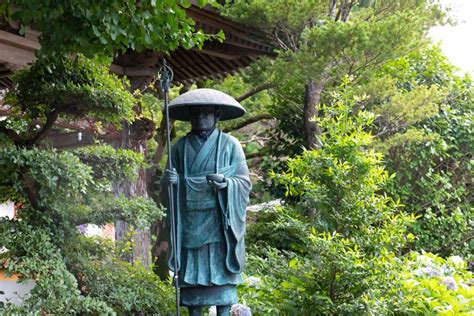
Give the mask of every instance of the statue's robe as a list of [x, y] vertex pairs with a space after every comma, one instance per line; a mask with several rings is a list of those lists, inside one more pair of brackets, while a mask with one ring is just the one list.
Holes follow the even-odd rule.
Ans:
[[[245, 264], [245, 248], [244, 241], [246, 208], [251, 187], [248, 169], [242, 148], [237, 139], [216, 129], [205, 139], [191, 133], [180, 139], [172, 148], [171, 156], [173, 165], [180, 177], [175, 191], [177, 259], [178, 267], [179, 285], [182, 289], [182, 304], [187, 306], [208, 305], [228, 305], [236, 303], [235, 285], [242, 282], [240, 274]], [[228, 182], [225, 189], [217, 190], [205, 180], [208, 174], [223, 174]], [[168, 264], [171, 270], [175, 270], [173, 262], [175, 254], [171, 251]]]

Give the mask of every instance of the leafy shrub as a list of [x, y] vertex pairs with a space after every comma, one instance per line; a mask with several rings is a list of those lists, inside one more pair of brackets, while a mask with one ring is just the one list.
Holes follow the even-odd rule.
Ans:
[[364, 300], [368, 305], [373, 314], [382, 314], [441, 315], [471, 315], [474, 307], [474, 291], [472, 273], [467, 270], [467, 262], [457, 255], [445, 259], [430, 253], [423, 253], [413, 252], [401, 259], [395, 258], [390, 262], [394, 267], [391, 272], [394, 281], [386, 289], [383, 293], [372, 291], [368, 293]]
[[16, 307], [9, 304], [0, 308], [1, 314], [23, 314], [46, 313], [69, 314], [73, 313], [80, 314], [110, 314], [114, 311], [104, 302], [92, 297], [81, 296], [76, 278], [67, 268], [60, 250], [54, 240], [55, 236], [49, 229], [34, 227], [23, 221], [0, 219], [0, 243], [7, 250], [0, 255], [0, 259], [7, 273], [18, 273], [22, 280], [33, 279], [36, 283], [30, 294], [21, 307]]
[[[12, 199], [23, 204], [14, 220], [0, 219], [0, 243], [5, 251], [0, 254], [0, 260], [7, 272], [19, 274], [22, 279], [34, 279], [36, 284], [21, 309], [8, 305], [0, 308], [2, 314], [16, 313], [95, 314], [124, 314], [144, 312], [167, 312], [172, 290], [170, 282], [162, 282], [152, 273], [140, 267], [120, 262], [119, 257], [113, 247], [89, 239], [80, 235], [76, 226], [85, 223], [92, 223], [100, 225], [123, 219], [140, 227], [149, 227], [151, 221], [165, 214], [151, 199], [142, 197], [131, 199], [113, 195], [110, 179], [123, 180], [133, 174], [130, 169], [115, 172], [116, 177], [104, 173], [97, 179], [91, 167], [80, 161], [76, 155], [70, 152], [58, 152], [54, 150], [24, 149], [8, 147], [0, 149], [0, 187], [3, 199]], [[136, 168], [143, 161], [125, 151], [120, 151], [104, 158], [111, 164], [119, 166], [125, 162], [137, 161]], [[97, 154], [91, 149], [82, 159], [88, 163], [100, 161], [104, 151], [98, 149]]]
[[[454, 75], [454, 68], [440, 52], [439, 48], [432, 48], [422, 53], [413, 53], [404, 58], [394, 61], [387, 66], [387, 71], [393, 78], [399, 91], [407, 93], [423, 85], [432, 88], [445, 90], [444, 97], [436, 102], [436, 112], [402, 129], [397, 133], [383, 139], [382, 146], [386, 152], [386, 167], [396, 175], [384, 188], [386, 192], [404, 204], [406, 213], [415, 213], [419, 218], [411, 230], [417, 237], [414, 249], [427, 251], [446, 256], [456, 254], [472, 257], [474, 242], [472, 231], [474, 215], [472, 205], [472, 196], [470, 188], [472, 184], [472, 153], [474, 149], [474, 140], [472, 136], [473, 98], [474, 94], [472, 80], [468, 77], [461, 77]], [[411, 111], [418, 111], [416, 106]]]
[[[382, 165], [382, 156], [373, 150], [372, 137], [367, 131], [374, 117], [369, 112], [359, 111], [355, 113], [343, 102], [338, 102], [330, 107], [325, 107], [326, 116], [318, 121], [324, 131], [321, 137], [323, 147], [319, 150], [305, 151], [299, 156], [289, 159], [287, 171], [271, 176], [287, 189], [283, 208], [258, 216], [256, 222], [249, 225], [249, 235], [254, 245], [249, 250], [246, 283], [239, 288], [242, 302], [252, 308], [255, 314], [310, 315], [381, 315], [430, 314], [467, 314], [473, 305], [471, 282], [472, 277], [462, 259], [455, 257], [445, 260], [434, 255], [413, 253], [403, 256], [416, 237], [408, 231], [415, 221], [415, 215], [404, 215], [396, 202], [382, 193], [382, 188], [391, 178]], [[436, 276], [429, 277], [429, 271], [438, 271]]]
[[318, 121], [324, 130], [321, 140], [323, 145], [320, 150], [305, 151], [300, 155], [288, 160], [288, 170], [281, 173], [271, 175], [276, 182], [286, 188], [284, 210], [278, 210], [271, 215], [258, 216], [256, 223], [249, 225], [250, 236], [258, 247], [266, 245], [263, 251], [252, 246], [247, 275], [261, 277], [261, 284], [256, 287], [244, 286], [242, 300], [258, 313], [304, 314], [309, 312], [313, 314], [363, 314], [369, 312], [369, 306], [362, 299], [375, 287], [382, 292], [394, 281], [390, 273], [392, 260], [414, 237], [405, 231], [415, 217], [403, 215], [398, 209], [398, 204], [390, 198], [379, 193], [385, 181], [389, 180], [389, 175], [383, 168], [381, 155], [371, 150], [372, 136], [364, 130], [369, 127], [374, 117], [371, 113], [361, 111], [352, 114], [351, 107], [339, 100], [330, 107], [325, 107], [326, 117]]
[[29, 68], [18, 72], [15, 76], [16, 86], [7, 96], [7, 100], [30, 118], [36, 118], [53, 113], [68, 116], [74, 118], [88, 116], [110, 123], [118, 124], [123, 119], [131, 120], [134, 115], [132, 108], [135, 100], [118, 77], [109, 73], [108, 67], [94, 60], [79, 55], [74, 59], [66, 59], [58, 61], [52, 61], [48, 59], [40, 59]]

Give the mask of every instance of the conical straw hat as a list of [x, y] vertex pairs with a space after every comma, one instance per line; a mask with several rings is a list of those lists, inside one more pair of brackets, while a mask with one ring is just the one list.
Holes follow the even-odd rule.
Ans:
[[203, 88], [201, 89], [191, 90], [179, 96], [169, 103], [169, 114], [171, 118], [183, 121], [190, 121], [189, 111], [189, 107], [194, 106], [214, 105], [219, 107], [221, 115], [219, 120], [229, 120], [243, 116], [246, 112], [244, 108], [232, 97], [220, 91], [212, 89]]

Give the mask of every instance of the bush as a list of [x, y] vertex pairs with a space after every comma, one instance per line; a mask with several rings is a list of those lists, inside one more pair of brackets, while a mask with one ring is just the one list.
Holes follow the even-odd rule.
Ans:
[[168, 312], [173, 292], [170, 282], [161, 282], [157, 276], [141, 267], [121, 262], [118, 251], [111, 245], [81, 236], [76, 225], [91, 223], [100, 225], [118, 220], [125, 220], [140, 227], [149, 227], [151, 221], [163, 215], [162, 210], [150, 199], [142, 197], [131, 199], [121, 196], [115, 197], [111, 190], [112, 186], [111, 179], [122, 181], [134, 174], [130, 169], [132, 165], [138, 166], [144, 161], [124, 150], [105, 157], [106, 161], [118, 167], [124, 163], [128, 164], [126, 171], [112, 171], [106, 168], [101, 169], [100, 175], [83, 162], [96, 162], [103, 158], [103, 150], [91, 150], [79, 152], [82, 162], [73, 153], [50, 150], [7, 148], [0, 149], [0, 192], [2, 199], [12, 199], [23, 204], [14, 220], [0, 219], [0, 245], [5, 248], [0, 255], [0, 261], [8, 273], [17, 274], [23, 279], [33, 279], [37, 283], [21, 308], [8, 305], [0, 307], [1, 314], [30, 313], [79, 314], [126, 314], [144, 312]]
[[[324, 107], [326, 117], [318, 121], [324, 132], [321, 138], [323, 146], [320, 150], [305, 151], [299, 156], [289, 159], [287, 171], [271, 175], [277, 183], [286, 188], [285, 203], [281, 209], [259, 215], [256, 222], [249, 225], [249, 236], [253, 243], [249, 250], [246, 283], [240, 287], [241, 301], [252, 308], [255, 314], [308, 315], [371, 315], [430, 314], [447, 312], [451, 309], [461, 314], [466, 313], [473, 304], [472, 291], [468, 284], [471, 276], [459, 258], [444, 260], [431, 254], [419, 255], [415, 253], [403, 256], [416, 237], [407, 231], [415, 221], [415, 215], [403, 215], [397, 202], [381, 193], [386, 182], [391, 178], [382, 165], [382, 156], [372, 150], [372, 137], [367, 131], [373, 118], [370, 113], [362, 111], [353, 114], [351, 107], [342, 102], [338, 102], [330, 107]], [[444, 269], [443, 275], [433, 279], [426, 278], [421, 262], [422, 258], [430, 258], [437, 269]], [[461, 288], [454, 289], [453, 284], [466, 284]]]

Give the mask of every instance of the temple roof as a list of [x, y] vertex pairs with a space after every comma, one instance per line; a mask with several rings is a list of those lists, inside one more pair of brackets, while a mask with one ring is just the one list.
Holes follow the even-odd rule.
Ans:
[[[229, 74], [233, 74], [240, 69], [249, 65], [262, 55], [273, 55], [273, 49], [268, 43], [263, 32], [257, 29], [248, 26], [233, 22], [222, 16], [212, 7], [199, 8], [195, 4], [186, 10], [188, 14], [196, 23], [196, 28], [208, 33], [216, 33], [222, 30], [225, 34], [225, 40], [221, 43], [216, 40], [206, 42], [201, 49], [196, 48], [188, 50], [180, 48], [165, 56], [162, 52], [146, 51], [138, 53], [134, 52], [129, 52], [116, 58], [110, 70], [117, 74], [131, 77], [154, 76], [158, 70], [161, 59], [165, 57], [174, 72], [174, 84], [187, 84], [206, 79], [215, 79], [222, 78]], [[0, 88], [6, 88], [12, 84], [10, 77], [15, 70], [32, 63], [35, 59], [35, 51], [40, 48], [37, 38], [39, 34], [33, 30], [27, 29], [24, 37], [14, 33], [15, 26], [10, 25], [6, 28], [3, 24], [0, 31]]]

